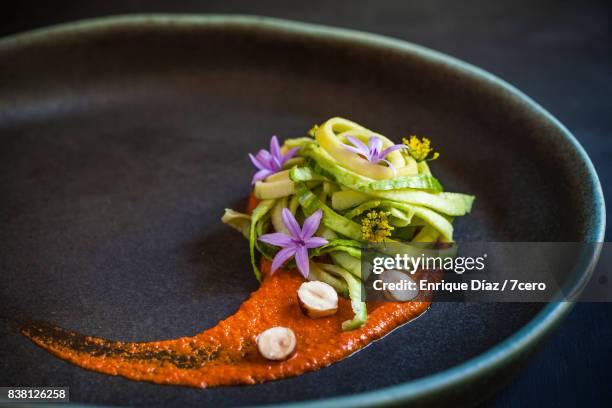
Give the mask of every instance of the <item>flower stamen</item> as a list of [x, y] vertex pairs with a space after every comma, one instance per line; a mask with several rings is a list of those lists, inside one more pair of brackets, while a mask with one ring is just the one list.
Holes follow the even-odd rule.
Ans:
[[408, 146], [409, 150], [409, 154], [418, 162], [425, 161], [429, 161], [436, 160], [439, 156], [439, 152], [434, 152], [429, 139], [427, 138], [423, 138], [419, 139], [416, 135], [411, 135], [409, 139], [403, 137], [403, 143]]
[[383, 242], [385, 238], [391, 236], [391, 231], [395, 228], [389, 224], [388, 220], [389, 212], [372, 210], [371, 209], [361, 221], [362, 229], [362, 239], [366, 241], [377, 243]]

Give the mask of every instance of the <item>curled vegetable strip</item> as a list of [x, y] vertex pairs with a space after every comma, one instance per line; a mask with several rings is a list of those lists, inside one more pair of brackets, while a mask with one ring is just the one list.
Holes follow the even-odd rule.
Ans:
[[[404, 188], [421, 189], [435, 192], [439, 192], [443, 191], [442, 186], [437, 179], [430, 174], [421, 174], [400, 176], [387, 180], [374, 180], [360, 175], [349, 170], [343, 168], [323, 150], [312, 145], [303, 149], [303, 154], [311, 159], [309, 163], [310, 167], [295, 167], [290, 170], [289, 177], [294, 181], [321, 181], [328, 180], [350, 188], [354, 190], [366, 192], [381, 190], [392, 190]], [[422, 167], [425, 168], [426, 162]]]
[[416, 162], [411, 158], [406, 159], [399, 151], [391, 151], [387, 156], [390, 163], [397, 169], [396, 173], [389, 167], [384, 166], [372, 163], [365, 158], [345, 148], [344, 140], [349, 136], [360, 139], [363, 141], [375, 137], [379, 139], [385, 149], [396, 145], [385, 137], [369, 130], [360, 125], [345, 119], [339, 118], [332, 118], [319, 127], [316, 132], [315, 137], [320, 146], [344, 167], [366, 177], [379, 180], [390, 179], [400, 175], [413, 175], [418, 173]]
[[223, 216], [221, 221], [242, 233], [248, 240], [249, 234], [251, 223], [251, 215], [245, 214], [226, 208]]
[[258, 281], [261, 281], [261, 273], [257, 265], [255, 257], [255, 243], [257, 239], [256, 226], [259, 220], [263, 217], [270, 211], [274, 204], [274, 200], [265, 200], [261, 201], [253, 211], [251, 217], [251, 221], [249, 233], [249, 246], [251, 262], [253, 269], [255, 275]]
[[362, 291], [363, 289], [361, 281], [344, 269], [335, 265], [322, 263], [318, 265], [321, 269], [344, 279], [348, 286], [349, 296], [351, 300], [351, 304], [354, 314], [353, 319], [342, 322], [342, 330], [353, 330], [359, 328], [366, 322], [367, 316], [367, 308], [365, 303], [362, 299]]

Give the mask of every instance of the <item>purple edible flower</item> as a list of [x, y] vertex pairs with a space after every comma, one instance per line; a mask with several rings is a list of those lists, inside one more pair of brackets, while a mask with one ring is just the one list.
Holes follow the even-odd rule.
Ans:
[[255, 174], [252, 180], [252, 184], [282, 170], [285, 163], [291, 158], [292, 158], [299, 149], [299, 147], [292, 148], [284, 155], [281, 154], [279, 142], [276, 136], [272, 136], [270, 143], [270, 151], [266, 151], [265, 149], [261, 149], [255, 156], [249, 153], [249, 156], [252, 162], [259, 170]]
[[388, 155], [388, 154], [396, 150], [404, 149], [408, 149], [408, 146], [401, 144], [391, 146], [383, 150], [383, 142], [379, 137], [375, 136], [371, 137], [368, 142], [368, 147], [360, 140], [352, 136], [348, 135], [345, 137], [350, 141], [353, 146], [343, 144], [343, 147], [350, 151], [366, 158], [371, 163], [376, 164], [382, 161], [388, 165], [395, 175], [396, 169], [394, 165], [384, 158]]
[[318, 228], [322, 217], [322, 212], [320, 209], [313, 213], [310, 217], [306, 218], [301, 229], [292, 213], [286, 207], [282, 211], [282, 222], [291, 235], [278, 232], [263, 235], [259, 237], [259, 240], [268, 244], [283, 248], [274, 256], [271, 268], [271, 273], [273, 273], [293, 256], [300, 272], [306, 279], [309, 274], [309, 262], [308, 249], [319, 247], [328, 243], [326, 239], [319, 237], [312, 237]]

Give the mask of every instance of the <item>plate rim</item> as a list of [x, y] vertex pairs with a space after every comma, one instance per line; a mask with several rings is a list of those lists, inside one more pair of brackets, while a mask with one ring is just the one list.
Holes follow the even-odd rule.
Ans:
[[[598, 175], [587, 153], [575, 137], [563, 124], [536, 102], [512, 85], [491, 73], [452, 56], [404, 40], [357, 30], [262, 16], [239, 14], [181, 14], [154, 13], [150, 14], [127, 14], [80, 20], [36, 29], [0, 38], [0, 60], [6, 51], [42, 40], [48, 40], [50, 36], [68, 36], [86, 31], [124, 27], [144, 27], [151, 26], [163, 28], [181, 27], [232, 26], [306, 36], [313, 38], [339, 39], [361, 46], [365, 45], [411, 55], [435, 64], [448, 66], [473, 79], [484, 81], [514, 97], [518, 102], [555, 127], [562, 137], [578, 155], [584, 166], [590, 185], [589, 197], [593, 202], [595, 212], [587, 224], [585, 236], [586, 242], [596, 243], [604, 241], [606, 218], [604, 197]], [[460, 387], [512, 362], [534, 347], [559, 324], [573, 306], [575, 302], [550, 302], [525, 325], [510, 336], [482, 353], [445, 370], [403, 383], [353, 395], [344, 395], [322, 399], [273, 404], [267, 406], [316, 407], [328, 407], [332, 408], [349, 407], [382, 406], [414, 401], [454, 387]], [[583, 272], [598, 259], [599, 253], [594, 251], [582, 255], [579, 268]]]

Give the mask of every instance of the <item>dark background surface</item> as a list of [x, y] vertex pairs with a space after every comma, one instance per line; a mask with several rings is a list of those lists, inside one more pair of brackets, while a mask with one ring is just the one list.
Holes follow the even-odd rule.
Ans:
[[[53, 24], [85, 18], [117, 14], [144, 12], [181, 12], [258, 14], [370, 31], [403, 39], [442, 51], [479, 66], [503, 78], [528, 94], [563, 122], [582, 144], [592, 159], [599, 174], [607, 201], [611, 203], [612, 143], [612, 8], [607, 2], [523, 1], [414, 2], [396, 1], [367, 2], [363, 1], [340, 2], [312, 1], [307, 2], [243, 1], [125, 1], [83, 2], [79, 1], [35, 2], [22, 1], [15, 7], [0, 9], [0, 34], [4, 35]], [[608, 304], [578, 304], [559, 329], [511, 385], [487, 406], [531, 406], [535, 405], [574, 406], [611, 406], [612, 390], [608, 375], [612, 360], [612, 306]], [[606, 237], [611, 238], [609, 226]]]

